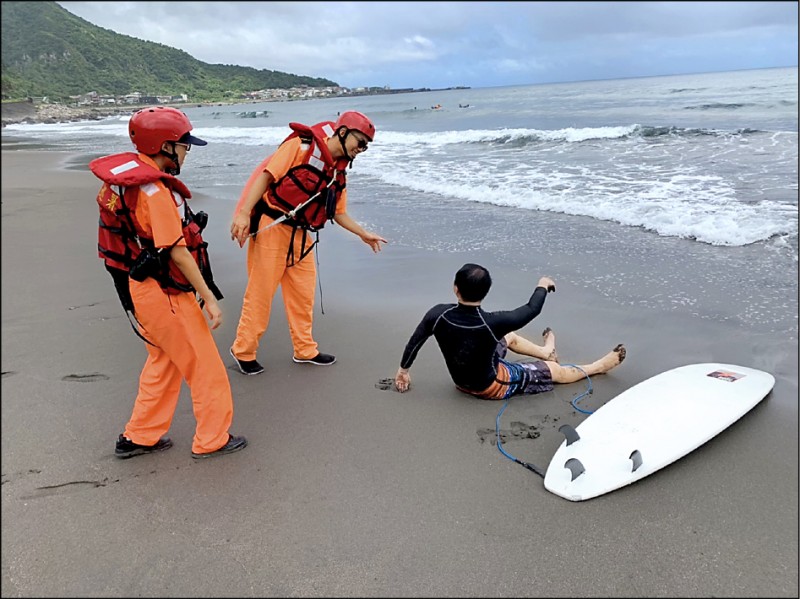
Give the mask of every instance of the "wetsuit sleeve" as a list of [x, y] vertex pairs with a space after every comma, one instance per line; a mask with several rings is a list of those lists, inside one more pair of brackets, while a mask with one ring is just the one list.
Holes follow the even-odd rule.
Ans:
[[411, 367], [420, 349], [433, 333], [434, 326], [443, 311], [443, 305], [438, 305], [428, 311], [416, 328], [405, 348], [400, 364], [402, 368], [407, 369]]
[[544, 304], [547, 294], [547, 290], [542, 287], [537, 287], [534, 291], [527, 303], [514, 310], [508, 311], [488, 312], [484, 312], [484, 318], [489, 326], [498, 338], [519, 329], [527, 324], [540, 314]]

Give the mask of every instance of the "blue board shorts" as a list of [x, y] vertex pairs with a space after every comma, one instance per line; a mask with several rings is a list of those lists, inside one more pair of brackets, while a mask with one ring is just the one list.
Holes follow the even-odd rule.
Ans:
[[496, 355], [499, 360], [497, 367], [497, 380], [486, 389], [478, 393], [462, 390], [483, 399], [504, 399], [513, 395], [524, 394], [537, 394], [552, 391], [554, 386], [550, 369], [544, 361], [522, 362], [513, 362], [505, 360], [508, 351], [507, 343], [503, 337], [497, 344]]

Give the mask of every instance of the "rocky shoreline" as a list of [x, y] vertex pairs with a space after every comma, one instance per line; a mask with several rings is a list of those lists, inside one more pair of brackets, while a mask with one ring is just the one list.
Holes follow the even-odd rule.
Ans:
[[122, 107], [111, 106], [107, 107], [73, 107], [56, 104], [34, 104], [27, 102], [2, 103], [2, 125], [25, 123], [28, 124], [70, 122], [85, 120], [100, 120], [114, 115], [131, 113], [139, 108], [130, 106]]
[[[4, 102], [2, 106], [2, 126], [23, 123], [27, 124], [71, 122], [89, 120], [101, 120], [110, 116], [119, 115], [128, 115], [149, 105], [101, 106], [85, 106], [77, 107], [58, 104], [33, 104], [29, 102]], [[210, 104], [199, 103], [194, 105], [201, 106]]]

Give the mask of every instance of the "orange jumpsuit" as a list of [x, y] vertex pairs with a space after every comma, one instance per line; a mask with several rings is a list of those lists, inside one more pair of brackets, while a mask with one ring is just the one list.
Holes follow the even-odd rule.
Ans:
[[[165, 293], [154, 279], [148, 278], [141, 282], [130, 280], [130, 288], [141, 333], [155, 345], [146, 344], [148, 356], [140, 376], [138, 392], [131, 417], [125, 428], [124, 435], [136, 444], [153, 445], [169, 430], [176, 407], [184, 378], [190, 388], [196, 427], [191, 450], [196, 453], [214, 452], [228, 442], [233, 413], [232, 395], [227, 372], [207, 322], [193, 292]], [[179, 238], [177, 245], [185, 245], [178, 206], [173, 194], [161, 181], [127, 189], [126, 193], [138, 192], [135, 216], [148, 238], [153, 239], [156, 247], [169, 247]], [[157, 167], [149, 157], [139, 154], [140, 159]]]
[[[262, 215], [258, 228], [260, 232], [249, 240], [247, 254], [248, 282], [243, 299], [242, 309], [232, 352], [237, 359], [248, 361], [255, 360], [259, 342], [268, 326], [273, 298], [280, 284], [295, 358], [310, 359], [318, 354], [318, 346], [312, 335], [313, 311], [315, 296], [316, 268], [314, 257], [310, 255], [288, 268], [286, 262], [292, 236], [292, 227], [282, 223], [261, 231], [274, 220], [269, 215]], [[264, 171], [269, 172], [275, 181], [279, 181], [292, 167], [304, 163], [309, 149], [303, 149], [300, 138], [293, 138], [282, 144], [273, 155], [258, 166], [242, 192], [237, 210], [247, 195], [256, 176]], [[299, 257], [304, 248], [302, 231], [298, 230], [294, 242], [294, 256]], [[336, 206], [335, 214], [346, 213], [346, 190], [342, 190]], [[307, 235], [305, 247], [314, 241]]]

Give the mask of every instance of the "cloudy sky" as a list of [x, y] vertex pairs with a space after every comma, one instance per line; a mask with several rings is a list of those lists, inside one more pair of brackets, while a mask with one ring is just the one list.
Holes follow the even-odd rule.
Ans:
[[344, 86], [439, 87], [465, 86], [481, 87], [649, 76], [789, 66], [798, 65], [798, 2], [784, 2], [58, 2], [63, 8], [90, 22], [116, 32], [177, 48], [206, 63], [238, 65], [330, 79]]

